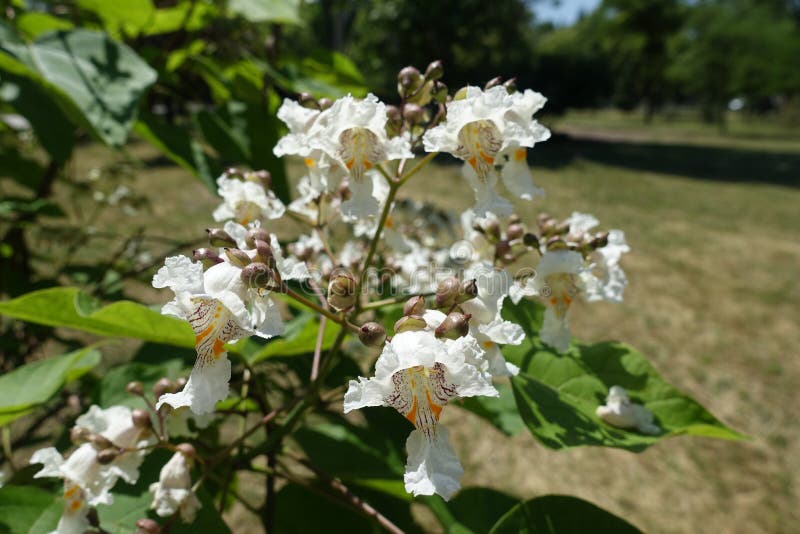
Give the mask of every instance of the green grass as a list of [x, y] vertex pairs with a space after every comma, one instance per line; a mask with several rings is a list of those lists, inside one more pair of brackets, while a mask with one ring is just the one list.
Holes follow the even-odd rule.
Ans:
[[[575, 494], [607, 508], [650, 532], [695, 532], [707, 525], [720, 532], [791, 532], [800, 522], [800, 418], [796, 417], [800, 399], [800, 332], [797, 321], [800, 316], [800, 134], [775, 123], [732, 121], [727, 134], [682, 118], [643, 123], [640, 118], [612, 112], [572, 114], [553, 122], [557, 136], [531, 151], [535, 180], [548, 191], [546, 200], [516, 205], [525, 222], [532, 223], [542, 210], [562, 218], [577, 210], [597, 215], [605, 227], [624, 229], [634, 251], [623, 260], [630, 282], [624, 304], [577, 305], [572, 314], [572, 329], [587, 342], [616, 338], [640, 348], [671, 383], [694, 396], [726, 423], [755, 439], [744, 443], [688, 438], [671, 439], [641, 454], [593, 448], [556, 452], [541, 447], [526, 433], [509, 440], [460, 410], [445, 410], [443, 416], [466, 469], [465, 484], [489, 485], [525, 498], [551, 492]], [[184, 239], [202, 238], [217, 200], [201, 184], [176, 167], [159, 165], [151, 149], [135, 144], [130, 153], [147, 164], [138, 173], [131, 186], [151, 199], [151, 207], [129, 217], [106, 212], [96, 224], [113, 232], [142, 227], [149, 233]], [[472, 194], [458, 175], [457, 165], [435, 164], [408, 183], [407, 195], [459, 210], [472, 204]], [[83, 175], [112, 156], [105, 148], [82, 148], [71, 171]], [[138, 284], [126, 285], [127, 294], [151, 302], [163, 302], [168, 296]], [[92, 255], [108, 254], [118, 243], [99, 240], [92, 245]]]

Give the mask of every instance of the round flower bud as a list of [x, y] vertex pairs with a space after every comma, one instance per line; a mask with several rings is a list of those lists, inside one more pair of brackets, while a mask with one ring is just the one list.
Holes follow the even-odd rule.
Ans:
[[358, 296], [356, 290], [357, 283], [354, 277], [348, 273], [343, 272], [339, 272], [332, 277], [329, 283], [328, 290], [328, 304], [335, 309], [339, 311], [351, 308], [356, 302]]
[[502, 77], [498, 76], [494, 78], [493, 78], [487, 82], [485, 86], [485, 90], [487, 90], [491, 88], [502, 84]]
[[136, 395], [140, 396], [144, 394], [144, 386], [142, 382], [138, 381], [131, 381], [126, 386], [126, 392], [132, 395]]
[[396, 335], [403, 332], [424, 330], [427, 326], [427, 324], [423, 317], [418, 315], [412, 315], [410, 316], [405, 316], [399, 319], [394, 325], [394, 331]]
[[147, 411], [140, 409], [133, 409], [132, 412], [132, 421], [134, 425], [138, 428], [149, 428], [153, 425], [149, 414]]
[[513, 94], [517, 91], [516, 78], [512, 78], [503, 83], [503, 85], [509, 94]]
[[303, 107], [311, 109], [320, 109], [320, 106], [316, 99], [310, 94], [306, 92], [303, 92], [298, 95], [298, 101]]
[[424, 109], [420, 106], [416, 104], [409, 103], [404, 105], [402, 111], [404, 119], [408, 121], [409, 123], [414, 124], [421, 122], [424, 117]]
[[523, 242], [525, 246], [539, 249], [539, 239], [535, 234], [531, 233], [525, 233], [523, 236]]
[[564, 250], [568, 248], [567, 243], [559, 236], [552, 236], [547, 240], [546, 247], [547, 251], [560, 250]]
[[119, 450], [114, 448], [105, 448], [107, 449], [100, 450], [97, 455], [97, 461], [102, 465], [106, 465], [112, 463], [119, 455]]
[[420, 295], [411, 297], [404, 305], [403, 312], [403, 316], [416, 315], [422, 315], [425, 310], [425, 298]]
[[251, 260], [247, 253], [237, 248], [224, 248], [224, 251], [231, 264], [238, 267], [243, 267], [249, 264]]
[[251, 228], [246, 232], [244, 240], [246, 244], [250, 249], [255, 248], [255, 241], [259, 240], [263, 242], [268, 243], [270, 239], [268, 232], [262, 228]]
[[495, 249], [495, 257], [506, 261], [513, 261], [513, 256], [511, 246], [507, 240], [501, 240], [496, 243]]
[[469, 321], [472, 315], [456, 312], [451, 312], [445, 319], [435, 330], [435, 334], [437, 338], [457, 339], [468, 334], [469, 330]]
[[387, 105], [386, 110], [387, 116], [390, 121], [400, 120], [402, 117], [402, 113], [399, 107], [392, 105]]
[[508, 221], [509, 225], [512, 224], [517, 224], [521, 223], [521, 219], [519, 215], [515, 213], [513, 213], [508, 216]]
[[206, 268], [210, 267], [223, 261], [216, 252], [211, 249], [207, 248], [200, 248], [193, 251], [193, 261], [201, 261]]
[[217, 247], [236, 246], [236, 240], [224, 230], [219, 228], [209, 228], [205, 230], [208, 234], [208, 238], [211, 245]]
[[427, 67], [425, 73], [425, 79], [433, 81], [440, 79], [444, 73], [444, 66], [442, 60], [437, 60], [430, 63]]
[[416, 90], [422, 84], [422, 77], [418, 69], [412, 66], [407, 66], [400, 70], [398, 74], [398, 92], [401, 94], [409, 94]]
[[333, 105], [333, 101], [329, 98], [323, 97], [318, 100], [319, 105], [320, 109], [324, 110], [329, 108]]
[[194, 447], [189, 443], [184, 442], [176, 446], [177, 450], [183, 454], [186, 458], [192, 458], [196, 456], [196, 451]]
[[521, 224], [517, 223], [513, 223], [507, 227], [506, 232], [507, 239], [512, 240], [522, 237], [525, 232], [524, 228]]
[[105, 450], [114, 447], [113, 443], [107, 438], [99, 434], [91, 434], [88, 441], [95, 445], [98, 449]]
[[166, 393], [172, 393], [177, 390], [176, 385], [173, 381], [165, 377], [161, 377], [154, 385], [153, 388], [153, 392], [156, 397], [157, 398]]
[[538, 221], [542, 236], [548, 236], [555, 235], [558, 231], [558, 225], [557, 221], [553, 218]]
[[386, 339], [386, 331], [383, 326], [376, 322], [368, 322], [360, 327], [358, 336], [361, 342], [366, 346], [378, 346], [383, 344]]
[[591, 242], [593, 248], [597, 249], [598, 248], [602, 248], [608, 245], [609, 232], [606, 231], [602, 232], [596, 233]]
[[461, 290], [459, 294], [456, 299], [456, 304], [460, 304], [468, 301], [478, 296], [478, 288], [476, 279], [469, 279], [471, 280], [464, 281], [461, 285]]
[[269, 242], [258, 239], [254, 241], [254, 246], [257, 252], [256, 257], [256, 261], [260, 261], [270, 266], [274, 266], [274, 254], [271, 247], [268, 243]]
[[155, 521], [149, 518], [142, 518], [137, 520], [135, 524], [137, 529], [135, 534], [159, 534], [161, 531], [159, 524]]
[[436, 307], [441, 308], [450, 307], [454, 305], [461, 292], [461, 282], [456, 277], [449, 277], [444, 279], [438, 284], [435, 297], [436, 301]]
[[244, 174], [241, 168], [234, 167], [229, 167], [224, 170], [223, 174], [226, 178], [233, 179], [242, 179]]
[[176, 390], [180, 390], [181, 389], [187, 384], [188, 380], [186, 377], [181, 377], [177, 379], [176, 378], [175, 384], [176, 382]]
[[259, 171], [254, 171], [248, 174], [248, 179], [260, 183], [264, 189], [270, 189], [272, 184], [271, 173], [267, 170], [257, 170]]
[[482, 229], [483, 229], [486, 235], [490, 236], [496, 240], [501, 238], [500, 226], [497, 220], [493, 219], [489, 219], [482, 225]]
[[70, 431], [70, 438], [73, 444], [81, 444], [86, 442], [90, 440], [91, 436], [91, 432], [87, 429], [83, 427], [75, 426]]
[[259, 262], [255, 262], [247, 265], [241, 269], [240, 278], [246, 287], [256, 289], [268, 287], [272, 279], [271, 270], [266, 264]]

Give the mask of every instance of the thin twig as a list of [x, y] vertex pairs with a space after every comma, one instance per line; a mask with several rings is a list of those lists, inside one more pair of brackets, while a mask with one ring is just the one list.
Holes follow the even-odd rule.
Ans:
[[[320, 319], [311, 370], [310, 377], [311, 382], [315, 381], [318, 375], [319, 365], [321, 354], [322, 345], [324, 340], [324, 334], [327, 322], [327, 317], [323, 315]], [[310, 279], [310, 284], [315, 293], [326, 310], [328, 307], [327, 302], [323, 294], [321, 289], [313, 279]]]

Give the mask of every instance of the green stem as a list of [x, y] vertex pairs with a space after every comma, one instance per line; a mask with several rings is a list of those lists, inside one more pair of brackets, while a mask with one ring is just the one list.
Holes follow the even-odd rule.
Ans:
[[439, 152], [432, 152], [428, 154], [421, 160], [409, 171], [403, 175], [400, 179], [399, 183], [402, 184], [408, 181], [412, 176], [418, 172], [428, 164]]
[[341, 316], [331, 311], [326, 309], [287, 287], [285, 287], [284, 290], [285, 294], [307, 307], [312, 309], [317, 312], [340, 325], [356, 333], [359, 331], [359, 327], [349, 322]]

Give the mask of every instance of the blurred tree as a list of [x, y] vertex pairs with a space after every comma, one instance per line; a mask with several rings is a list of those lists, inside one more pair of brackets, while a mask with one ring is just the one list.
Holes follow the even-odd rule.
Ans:
[[800, 89], [800, 70], [796, 61], [800, 54], [800, 34], [797, 23], [789, 16], [791, 4], [783, 2], [758, 2], [747, 0], [723, 1], [714, 0], [700, 2], [692, 7], [691, 14], [683, 30], [673, 44], [673, 58], [669, 73], [671, 77], [686, 93], [700, 104], [705, 119], [722, 125], [727, 104], [733, 97], [743, 97], [751, 110], [762, 111], [773, 107], [775, 98], [796, 95]]

